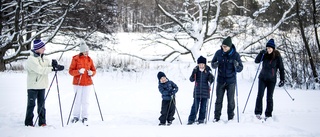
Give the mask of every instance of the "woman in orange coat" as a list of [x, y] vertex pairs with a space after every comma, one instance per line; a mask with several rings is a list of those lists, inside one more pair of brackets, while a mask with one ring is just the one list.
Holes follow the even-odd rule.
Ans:
[[89, 48], [88, 47], [83, 41], [80, 45], [80, 54], [73, 56], [73, 57], [69, 70], [69, 74], [73, 76], [73, 80], [74, 90], [76, 94], [75, 103], [74, 101], [73, 117], [74, 117], [71, 122], [75, 123], [81, 119], [82, 124], [83, 123], [87, 122], [88, 118], [89, 98], [90, 93], [92, 86], [91, 86], [93, 83], [91, 77], [95, 75], [96, 73], [96, 69], [92, 60], [88, 55]]

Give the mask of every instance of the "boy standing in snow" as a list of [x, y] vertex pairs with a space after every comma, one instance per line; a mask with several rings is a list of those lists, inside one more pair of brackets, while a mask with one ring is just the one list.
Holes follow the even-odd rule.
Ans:
[[280, 72], [280, 81], [278, 86], [280, 87], [284, 86], [285, 80], [284, 68], [281, 55], [279, 51], [275, 49], [275, 44], [273, 39], [271, 39], [267, 42], [266, 46], [266, 50], [261, 50], [255, 60], [255, 63], [259, 63], [263, 61], [262, 65], [262, 69], [259, 75], [258, 94], [256, 99], [255, 114], [258, 119], [262, 119], [261, 114], [262, 116], [262, 101], [264, 94], [265, 88], [267, 88], [267, 92], [266, 105], [267, 103], [265, 114], [266, 119], [270, 117], [272, 117], [273, 105], [273, 95], [276, 83], [277, 76], [276, 76], [278, 68]]
[[73, 115], [74, 117], [71, 122], [75, 123], [80, 120], [81, 116], [82, 118], [81, 122], [83, 123], [87, 122], [88, 118], [89, 101], [89, 97], [92, 86], [91, 86], [93, 83], [91, 77], [95, 75], [96, 73], [96, 69], [94, 65], [93, 60], [88, 56], [89, 49], [85, 42], [81, 42], [80, 45], [80, 54], [73, 56], [73, 58], [71, 64], [69, 68], [69, 74], [73, 76], [73, 80], [74, 90], [76, 94], [76, 96], [74, 104]]
[[158, 89], [162, 95], [162, 100], [161, 111], [161, 115], [159, 118], [160, 122], [159, 126], [165, 125], [167, 120], [167, 124], [171, 126], [172, 122], [175, 118], [173, 117], [175, 113], [175, 95], [178, 91], [178, 87], [174, 82], [167, 79], [166, 75], [162, 72], [158, 72], [157, 77], [159, 81]]
[[26, 62], [27, 78], [27, 85], [28, 99], [26, 115], [25, 120], [25, 126], [34, 126], [33, 123], [33, 119], [34, 115], [33, 113], [36, 103], [35, 104], [36, 99], [37, 101], [38, 110], [37, 110], [39, 117], [38, 125], [41, 126], [46, 126], [46, 120], [45, 113], [46, 115], [45, 102], [45, 88], [47, 88], [48, 84], [48, 74], [52, 72], [53, 71], [62, 71], [64, 68], [64, 66], [58, 64], [56, 60], [50, 60], [45, 57], [44, 58], [45, 44], [40, 40], [34, 40], [33, 48]]
[[228, 104], [227, 107], [228, 120], [233, 120], [234, 116], [235, 102], [234, 98], [235, 92], [235, 88], [237, 79], [236, 78], [237, 72], [241, 72], [243, 68], [243, 65], [239, 54], [236, 50], [235, 46], [232, 43], [231, 37], [227, 37], [227, 38], [223, 40], [221, 47], [215, 54], [212, 60], [211, 64], [213, 69], [218, 69], [217, 85], [216, 92], [216, 98], [214, 116], [214, 121], [212, 122], [218, 122], [220, 119], [223, 102], [223, 100], [225, 92], [226, 92]]
[[195, 67], [189, 79], [190, 79], [191, 82], [195, 82], [195, 85], [193, 95], [194, 100], [188, 120], [188, 125], [190, 125], [194, 123], [196, 119], [196, 116], [198, 112], [200, 105], [200, 110], [199, 114], [198, 123], [200, 124], [204, 123], [204, 122], [206, 115], [207, 101], [210, 97], [210, 86], [213, 82], [214, 80], [214, 76], [212, 75], [210, 67], [206, 65], [207, 59], [202, 56], [200, 56], [197, 60], [198, 66]]

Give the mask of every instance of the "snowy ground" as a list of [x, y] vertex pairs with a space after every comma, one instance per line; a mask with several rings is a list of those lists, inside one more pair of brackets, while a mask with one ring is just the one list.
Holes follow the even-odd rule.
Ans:
[[[62, 137], [66, 136], [83, 137], [111, 136], [162, 137], [172, 136], [191, 137], [217, 136], [226, 137], [295, 137], [320, 137], [319, 127], [320, 119], [320, 90], [299, 90], [287, 89], [288, 91], [295, 100], [293, 102], [284, 89], [277, 87], [274, 96], [274, 106], [273, 121], [262, 122], [255, 120], [253, 113], [257, 89], [257, 84], [254, 85], [246, 110], [242, 114], [256, 70], [257, 65], [247, 61], [244, 65], [244, 71], [238, 74], [238, 78], [240, 123], [236, 121], [216, 123], [211, 122], [213, 118], [214, 102], [211, 112], [210, 120], [207, 124], [199, 125], [186, 125], [188, 116], [192, 105], [192, 92], [194, 83], [189, 82], [188, 78], [195, 64], [167, 64], [157, 69], [153, 68], [139, 72], [107, 72], [99, 71], [94, 78], [94, 85], [100, 104], [104, 120], [102, 122], [93, 89], [91, 96], [91, 104], [89, 122], [89, 126], [87, 127], [80, 124], [72, 124], [66, 125], [72, 102], [74, 95], [73, 88], [71, 84], [72, 78], [66, 70], [58, 73], [58, 81], [60, 97], [62, 105], [63, 122], [64, 128], [60, 117], [60, 113], [56, 82], [53, 83], [46, 102], [47, 116], [47, 127], [24, 127], [24, 121], [27, 101], [26, 82], [26, 72], [0, 72], [0, 94], [1, 98], [0, 103], [0, 131], [1, 137]], [[158, 117], [160, 116], [161, 96], [157, 88], [158, 84], [156, 74], [160, 70], [165, 72], [168, 78], [172, 80], [179, 86], [179, 90], [177, 94], [177, 108], [183, 123], [181, 126], [176, 112], [174, 124], [171, 126], [158, 126]], [[222, 120], [226, 120], [226, 104], [223, 105]], [[49, 77], [51, 82], [54, 72]], [[213, 99], [215, 102], [215, 93]]]

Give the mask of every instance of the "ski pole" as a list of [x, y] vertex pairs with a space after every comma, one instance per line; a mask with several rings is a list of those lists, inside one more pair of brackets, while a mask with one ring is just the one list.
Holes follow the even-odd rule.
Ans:
[[254, 85], [258, 72], [262, 62], [264, 55], [265, 54], [263, 54], [260, 61], [259, 65], [254, 78], [250, 91], [246, 101], [246, 104], [245, 105], [242, 113], [244, 113], [249, 99], [250, 95], [252, 91], [252, 89]]
[[[209, 121], [212, 104], [212, 102], [213, 98], [212, 100], [213, 96], [214, 89], [215, 83], [215, 79], [217, 78], [214, 78], [212, 89], [210, 101], [209, 111], [208, 112], [207, 121]], [[217, 69], [215, 69], [215, 73], [214, 77], [216, 77]]]
[[176, 106], [175, 99], [173, 99], [173, 104], [174, 102], [175, 109], [177, 112], [178, 117], [181, 125], [182, 125], [182, 123], [178, 110]]
[[235, 65], [235, 70], [236, 76], [235, 74], [236, 80], [235, 85], [236, 91], [236, 95], [237, 109], [237, 120], [239, 124], [239, 115], [240, 117], [239, 113], [239, 109], [238, 96], [238, 91], [237, 80], [237, 76], [236, 67]]
[[[60, 116], [61, 116], [62, 127], [64, 127], [64, 124], [63, 124], [63, 115], [62, 115], [62, 108], [61, 109], [60, 92], [59, 91], [58, 77], [56, 76], [57, 92], [58, 92], [59, 107], [60, 107]], [[56, 74], [57, 75], [57, 74]]]
[[46, 95], [43, 103], [40, 108], [41, 108], [35, 121], [33, 125], [34, 126], [35, 126], [38, 119], [39, 119], [39, 115], [40, 115], [42, 111], [42, 107], [43, 108], [48, 95], [51, 89], [53, 82], [57, 75], [57, 71], [55, 71], [55, 74], [50, 85]]
[[103, 118], [100, 106], [97, 95], [94, 84], [93, 82], [92, 85], [94, 89], [96, 99], [98, 106], [100, 114], [102, 121], [104, 121]]
[[291, 97], [291, 96], [285, 87], [286, 86], [283, 86], [286, 92], [292, 100], [293, 102], [295, 99]]
[[[68, 117], [67, 124], [68, 125], [70, 118], [71, 114], [75, 101], [77, 94], [77, 92], [78, 88], [79, 87], [77, 87], [75, 95], [73, 101], [70, 112]], [[80, 77], [78, 82], [78, 86], [80, 85], [81, 77], [82, 79], [82, 74], [80, 74]]]
[[168, 118], [169, 113], [173, 99], [173, 97], [171, 97], [168, 109], [167, 108], [167, 112], [165, 120], [169, 119]]

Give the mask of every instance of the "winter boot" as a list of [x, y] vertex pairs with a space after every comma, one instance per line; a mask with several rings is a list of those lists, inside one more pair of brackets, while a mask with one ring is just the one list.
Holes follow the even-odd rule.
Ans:
[[79, 118], [75, 117], [70, 121], [73, 123], [75, 123], [79, 121]]

